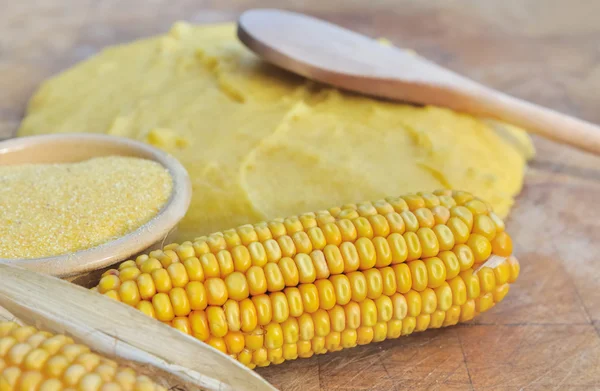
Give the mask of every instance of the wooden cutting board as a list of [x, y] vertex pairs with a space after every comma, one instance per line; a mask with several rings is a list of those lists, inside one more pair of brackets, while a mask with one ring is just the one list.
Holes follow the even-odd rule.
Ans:
[[[42, 2], [33, 0], [0, 1], [0, 139], [11, 136], [17, 127], [29, 96], [43, 79], [93, 54], [104, 46], [164, 32], [176, 20], [183, 19], [198, 23], [234, 20], [244, 9], [260, 6], [287, 7], [323, 18], [372, 36], [384, 36], [399, 46], [408, 47], [448, 67], [498, 89], [600, 124], [600, 26], [598, 22], [600, 2], [590, 0], [554, 1], [544, 0], [415, 2], [409, 0], [349, 1], [283, 1], [223, 0], [187, 1], [151, 0], [59, 0]], [[600, 158], [535, 138], [538, 155], [531, 164], [523, 190], [508, 221], [508, 229], [516, 239], [516, 252], [522, 264], [522, 274], [503, 303], [469, 324], [421, 333], [404, 338], [262, 369], [258, 372], [282, 390], [314, 391], [319, 390], [600, 390]]]

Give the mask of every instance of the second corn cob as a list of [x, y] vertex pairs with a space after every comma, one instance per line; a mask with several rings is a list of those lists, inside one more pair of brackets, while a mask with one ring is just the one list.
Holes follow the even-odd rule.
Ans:
[[20, 326], [13, 322], [0, 320], [0, 391], [24, 390], [53, 391], [69, 390], [92, 391], [165, 391], [165, 388], [155, 383], [146, 376], [140, 375], [130, 368], [120, 366], [115, 362], [91, 352], [87, 346], [75, 343], [71, 338], [42, 331], [30, 326]]
[[[416, 331], [447, 326], [472, 319], [476, 314], [487, 310], [503, 299], [519, 272], [519, 264], [512, 255], [512, 243], [500, 218], [494, 214], [488, 204], [465, 192], [444, 190], [433, 193], [422, 193], [357, 204], [239, 227], [180, 244], [173, 244], [121, 264], [118, 269], [106, 271], [95, 290], [135, 307], [147, 314], [207, 343], [251, 367], [262, 366], [406, 335]], [[480, 266], [492, 258], [494, 267]]]

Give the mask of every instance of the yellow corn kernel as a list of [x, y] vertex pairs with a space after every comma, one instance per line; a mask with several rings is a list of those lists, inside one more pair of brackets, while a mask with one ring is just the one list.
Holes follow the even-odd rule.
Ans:
[[330, 319], [331, 329], [333, 331], [342, 332], [346, 327], [346, 323], [344, 307], [337, 305], [332, 308], [332, 309], [328, 310], [328, 314]]
[[392, 319], [387, 324], [387, 339], [395, 339], [400, 337], [402, 333], [402, 320]]
[[315, 281], [315, 286], [318, 292], [319, 301], [319, 307], [325, 310], [331, 309], [336, 303], [336, 296], [334, 287], [331, 281], [324, 279]]
[[116, 275], [109, 274], [101, 278], [101, 279], [98, 286], [98, 292], [103, 294], [111, 290], [115, 290], [119, 288], [121, 282], [118, 276]]
[[420, 259], [422, 255], [422, 249], [420, 241], [418, 235], [414, 232], [406, 232], [403, 236], [407, 246], [408, 255], [406, 260], [409, 261]]
[[429, 328], [431, 329], [438, 328], [442, 327], [443, 324], [445, 319], [446, 313], [445, 311], [441, 310], [436, 310], [435, 312], [430, 315], [430, 319]]
[[282, 221], [276, 221], [275, 220], [268, 222], [267, 225], [274, 239], [277, 239], [282, 236], [286, 235], [286, 228]]
[[292, 233], [291, 237], [294, 243], [297, 253], [301, 253], [308, 254], [313, 250], [312, 244], [306, 232], [302, 231]]
[[121, 302], [120, 297], [117, 291], [113, 290], [107, 292], [103, 295], [105, 296], [112, 299]]
[[510, 274], [509, 283], [512, 283], [517, 279], [520, 272], [520, 265], [517, 259], [516, 258], [511, 256], [507, 260], [510, 266], [511, 270]]
[[467, 226], [470, 233], [472, 231], [474, 219], [473, 214], [469, 209], [464, 206], [456, 206], [450, 209], [451, 216], [460, 218]]
[[496, 282], [495, 275], [493, 269], [487, 267], [483, 267], [477, 271], [476, 275], [479, 280], [479, 284], [482, 292], [486, 293], [495, 291], [496, 286]]
[[313, 339], [315, 335], [315, 326], [313, 318], [311, 314], [305, 313], [297, 318], [299, 327], [299, 337], [301, 341], [309, 341]]
[[505, 261], [500, 263], [500, 264], [493, 268], [497, 286], [498, 285], [501, 285], [506, 283], [509, 281], [511, 272], [509, 262]]
[[383, 280], [380, 271], [377, 269], [373, 268], [364, 271], [363, 274], [365, 278], [366, 282], [367, 290], [367, 297], [371, 299], [375, 299], [382, 295], [383, 289]]
[[467, 289], [465, 284], [462, 278], [458, 276], [448, 281], [448, 284], [451, 290], [452, 300], [453, 305], [463, 305], [467, 300]]
[[410, 316], [405, 318], [402, 322], [402, 331], [401, 335], [408, 335], [412, 334], [412, 333], [416, 327], [416, 318], [414, 317], [410, 317]]
[[479, 234], [483, 236], [489, 240], [492, 241], [496, 235], [496, 227], [491, 218], [486, 215], [480, 214], [474, 217], [473, 233]]
[[185, 268], [188, 275], [189, 281], [196, 281], [203, 282], [205, 279], [203, 267], [200, 263], [199, 259], [195, 257], [192, 257], [187, 259], [182, 262]]
[[288, 302], [284, 293], [282, 292], [276, 292], [269, 295], [271, 302], [272, 309], [273, 313], [273, 321], [279, 323], [283, 322], [288, 319], [289, 315], [289, 307]]
[[475, 302], [475, 306], [476, 312], [481, 313], [486, 311], [493, 307], [494, 303], [493, 296], [494, 295], [490, 292], [483, 294], [478, 297], [474, 300]]
[[267, 352], [267, 361], [268, 361], [273, 364], [280, 364], [284, 362], [285, 361], [283, 357], [283, 349], [281, 348], [278, 348], [274, 349], [268, 349]]
[[172, 323], [173, 327], [186, 334], [191, 335], [192, 335], [191, 325], [188, 317], [177, 317], [173, 319]]
[[336, 217], [339, 219], [347, 219], [351, 220], [359, 217], [359, 215], [356, 209], [352, 209], [350, 208], [346, 209], [342, 208], [342, 209]]
[[421, 291], [425, 289], [428, 285], [428, 273], [427, 268], [425, 264], [422, 260], [416, 260], [408, 262], [408, 266], [411, 272], [412, 282], [412, 289], [417, 291]]
[[475, 301], [472, 299], [466, 301], [462, 306], [461, 304], [460, 316], [459, 321], [462, 322], [466, 322], [472, 319], [475, 315]]
[[284, 257], [279, 260], [278, 265], [280, 270], [286, 286], [294, 286], [298, 285], [299, 281], [299, 274], [298, 269], [294, 260], [288, 257]]
[[345, 330], [341, 332], [340, 339], [340, 345], [344, 348], [349, 348], [357, 346], [358, 334], [356, 329], [345, 329]]
[[397, 285], [394, 270], [390, 267], [385, 267], [379, 270], [381, 276], [383, 287], [382, 293], [387, 296], [391, 296], [396, 293], [397, 289]]
[[[250, 293], [250, 288], [246, 277], [243, 273], [239, 272], [234, 272], [225, 277], [224, 281], [229, 298], [240, 301], [248, 297]], [[204, 301], [200, 301], [198, 304], [202, 305]], [[194, 300], [190, 296], [190, 301]], [[187, 287], [186, 289], [189, 294], [189, 290]], [[202, 308], [193, 308], [196, 309], [204, 309]], [[201, 295], [202, 293], [197, 293]], [[189, 286], [191, 283], [187, 285]], [[203, 293], [206, 294], [205, 291]]]
[[400, 264], [392, 266], [395, 275], [397, 286], [397, 292], [402, 293], [407, 293], [412, 287], [413, 282], [412, 281], [412, 277], [410, 268], [407, 264], [403, 263], [404, 264]]
[[446, 271], [446, 279], [451, 279], [457, 276], [461, 270], [460, 264], [456, 255], [456, 254], [451, 251], [442, 251], [438, 256], [444, 264]]
[[397, 212], [391, 212], [384, 216], [389, 225], [391, 234], [395, 233], [401, 235], [405, 233], [406, 229], [406, 225], [401, 215]]
[[307, 234], [313, 249], [317, 250], [321, 250], [327, 245], [327, 241], [325, 236], [321, 228], [314, 226], [307, 229]]
[[216, 253], [221, 250], [226, 249], [227, 246], [224, 238], [221, 232], [218, 233], [214, 233], [208, 236], [207, 241], [206, 241], [212, 253]]
[[500, 232], [495, 235], [491, 242], [492, 250], [493, 254], [506, 257], [511, 256], [513, 248], [512, 240], [509, 235], [504, 232]]
[[429, 314], [422, 314], [417, 317], [416, 318], [414, 331], [420, 332], [421, 331], [425, 331], [429, 326], [431, 319], [431, 315]]
[[315, 284], [301, 284], [298, 286], [302, 299], [302, 304], [305, 312], [312, 313], [318, 310], [320, 305], [319, 291]]
[[330, 245], [339, 246], [342, 242], [342, 235], [341, 231], [339, 227], [336, 223], [332, 222], [328, 222], [322, 226], [322, 230], [326, 240], [327, 244]]
[[172, 305], [175, 316], [187, 316], [191, 311], [190, 303], [186, 291], [182, 288], [173, 288], [169, 293], [169, 297]]
[[252, 266], [252, 262], [251, 258], [250, 253], [247, 247], [241, 245], [233, 248], [231, 252], [234, 264], [234, 268], [236, 271], [245, 272]]
[[235, 269], [231, 253], [227, 250], [222, 250], [217, 253], [216, 258], [219, 265], [220, 273], [220, 278], [224, 278], [233, 272]]
[[141, 299], [139, 290], [137, 285], [135, 281], [127, 280], [122, 283], [118, 290], [121, 301], [126, 304], [135, 307], [139, 303]]
[[299, 341], [297, 344], [297, 352], [299, 357], [304, 358], [308, 358], [312, 356], [314, 354], [312, 350], [312, 345], [311, 341], [306, 341], [302, 340], [304, 341]]
[[446, 311], [452, 307], [452, 299], [453, 301], [452, 289], [449, 283], [445, 282], [434, 290], [437, 301], [437, 307], [433, 309], [437, 309], [442, 311]]
[[443, 325], [443, 327], [451, 326], [457, 324], [460, 316], [460, 311], [461, 307], [459, 306], [452, 306], [446, 313]]
[[344, 260], [344, 272], [349, 273], [358, 270], [360, 265], [360, 260], [358, 252], [354, 244], [350, 242], [345, 242], [340, 245], [340, 249], [342, 256]]
[[359, 303], [363, 301], [367, 296], [367, 281], [365, 275], [361, 272], [355, 271], [357, 272], [352, 272], [346, 275], [350, 283], [351, 291], [351, 299]]
[[373, 327], [367, 326], [362, 326], [357, 329], [357, 344], [360, 345], [364, 345], [368, 344], [372, 342], [374, 337], [374, 332]]
[[185, 266], [181, 262], [173, 263], [167, 267], [167, 271], [171, 280], [173, 287], [183, 287], [189, 282], [189, 278], [186, 271]]
[[328, 351], [337, 351], [341, 344], [341, 332], [332, 331], [332, 332], [325, 337], [325, 343], [324, 348]]
[[431, 210], [427, 208], [420, 208], [416, 210], [415, 209], [414, 213], [418, 221], [421, 228], [432, 228], [435, 224], [435, 219], [433, 214]]
[[221, 338], [227, 334], [228, 330], [227, 321], [224, 310], [220, 307], [214, 306], [209, 306], [206, 310], [207, 317], [210, 331], [212, 336]]
[[387, 322], [392, 319], [393, 314], [394, 310], [393, 307], [393, 303], [390, 297], [382, 295], [374, 301], [377, 309], [377, 322]]
[[358, 234], [355, 226], [352, 221], [348, 219], [343, 218], [334, 222], [338, 227], [341, 235], [342, 241], [347, 242], [352, 242], [356, 240]]
[[445, 225], [450, 217], [450, 212], [448, 208], [444, 206], [440, 205], [436, 206], [434, 206], [431, 210], [432, 213], [434, 217], [435, 223], [435, 224], [440, 225]]
[[265, 294], [262, 294], [257, 296], [253, 296], [251, 299], [256, 309], [257, 321], [258, 325], [263, 326], [270, 323], [272, 319], [272, 305], [269, 296]]
[[130, 261], [134, 264], [132, 266], [121, 268], [122, 265], [120, 265], [119, 275], [118, 275], [121, 282], [129, 281], [134, 280], [141, 274], [141, 272], [137, 267], [135, 264], [135, 261]]
[[249, 334], [245, 334], [244, 337], [244, 345], [246, 349], [254, 351], [263, 347], [265, 341], [265, 337], [261, 329], [260, 331], [256, 331]]
[[316, 279], [325, 279], [330, 276], [330, 272], [327, 266], [327, 262], [323, 253], [321, 250], [316, 250], [309, 253], [314, 266]]
[[228, 292], [225, 283], [222, 279], [218, 278], [208, 278], [204, 283], [205, 288], [207, 293], [207, 301], [209, 306], [212, 305], [218, 306], [222, 305], [227, 301], [228, 297]]
[[407, 312], [408, 316], [412, 317], [416, 317], [421, 313], [422, 303], [422, 298], [418, 291], [411, 290], [404, 295], [406, 300], [407, 308]]
[[400, 214], [400, 215], [404, 222], [405, 230], [407, 232], [416, 232], [419, 228], [419, 222], [416, 216], [410, 211], [405, 211], [401, 213]]
[[278, 323], [271, 323], [265, 326], [265, 331], [264, 346], [268, 349], [277, 349], [283, 347], [283, 334], [281, 325]]
[[284, 344], [295, 344], [299, 339], [299, 324], [297, 319], [290, 316], [287, 320], [281, 323]]
[[273, 236], [266, 222], [260, 222], [254, 224], [254, 229], [257, 235], [258, 239], [258, 241], [263, 242], [263, 243], [268, 240], [273, 239]]
[[470, 234], [470, 230], [467, 224], [462, 220], [458, 217], [450, 217], [446, 224], [452, 233], [454, 238], [455, 244], [461, 244], [466, 243], [468, 239]]
[[368, 298], [363, 300], [363, 301], [359, 303], [360, 311], [360, 325], [363, 326], [370, 327], [374, 326], [377, 321], [378, 316], [378, 312], [377, 307], [374, 301]]
[[222, 352], [223, 353], [227, 354], [227, 348], [224, 339], [220, 337], [211, 337], [205, 342], [214, 348]]
[[419, 293], [421, 297], [421, 314], [430, 314], [434, 312], [438, 306], [436, 292], [430, 288], [426, 288], [425, 290]]
[[379, 322], [373, 326], [373, 337], [372, 342], [380, 342], [386, 339], [388, 330], [386, 322]]
[[362, 238], [373, 239], [373, 229], [369, 221], [366, 217], [359, 217], [352, 220], [357, 232], [357, 237]]
[[298, 358], [298, 347], [296, 343], [287, 343], [285, 344], [284, 344], [282, 349], [283, 357], [286, 360], [294, 360]]
[[393, 312], [392, 318], [396, 320], [401, 320], [405, 318], [408, 312], [408, 306], [407, 301], [405, 295], [398, 293], [393, 294], [390, 298], [392, 302]]
[[152, 299], [152, 304], [154, 308], [155, 314], [157, 319], [164, 322], [170, 321], [175, 317], [174, 312], [168, 295], [164, 293], [157, 293]]
[[250, 298], [242, 300], [239, 304], [240, 308], [240, 312], [241, 330], [244, 332], [250, 332], [254, 330], [257, 326], [258, 322], [258, 316], [256, 308], [253, 301]]
[[297, 254], [294, 259], [299, 273], [299, 283], [311, 283], [315, 281], [316, 277], [316, 271], [313, 264], [311, 257], [307, 254]]
[[304, 308], [302, 299], [302, 295], [299, 289], [295, 287], [290, 287], [283, 290], [289, 305], [289, 312], [290, 316], [297, 317], [304, 313]]
[[456, 256], [460, 265], [460, 270], [463, 271], [469, 270], [473, 265], [475, 261], [473, 252], [469, 246], [463, 244], [459, 244], [452, 250]]
[[473, 299], [478, 298], [481, 292], [479, 278], [475, 275], [473, 275], [473, 271], [474, 270], [470, 269], [460, 273], [460, 277], [464, 282], [466, 287], [466, 291], [468, 299]]
[[240, 332], [230, 332], [223, 338], [228, 352], [230, 354], [235, 354], [240, 353], [244, 349], [245, 345], [245, 340], [244, 335]]
[[195, 240], [192, 246], [194, 250], [196, 257], [198, 257], [211, 251], [209, 246], [205, 239], [201, 240]]
[[202, 255], [199, 259], [201, 265], [203, 266], [204, 274], [207, 279], [211, 277], [216, 278], [220, 277], [220, 268], [217, 260], [215, 255], [211, 253], [207, 253]]
[[384, 238], [388, 236], [390, 232], [390, 227], [388, 222], [385, 217], [381, 214], [376, 214], [366, 217], [369, 223], [372, 228], [374, 237], [382, 237]]
[[240, 302], [230, 299], [223, 305], [223, 310], [224, 310], [229, 330], [235, 332], [241, 330], [241, 319], [240, 306]]
[[356, 249], [358, 253], [360, 262], [359, 267], [360, 270], [366, 270], [371, 269], [375, 266], [377, 259], [377, 255], [372, 240], [365, 237], [361, 237], [355, 242]]
[[236, 230], [237, 229], [229, 229], [223, 231], [224, 238], [228, 249], [231, 249], [242, 244], [241, 238], [240, 237]]
[[329, 280], [333, 286], [336, 302], [336, 303], [340, 305], [344, 305], [348, 303], [351, 299], [352, 294], [350, 281], [346, 275], [341, 274], [332, 276], [331, 276]]
[[137, 285], [141, 299], [145, 300], [150, 299], [157, 293], [156, 288], [153, 280], [150, 274], [144, 273], [138, 276], [136, 280]]
[[265, 274], [265, 270], [261, 267], [257, 266], [251, 266], [247, 271], [245, 276], [248, 284], [249, 295], [258, 295], [266, 293], [268, 288], [267, 281]]
[[504, 299], [510, 288], [509, 284], [504, 283], [506, 284], [499, 285], [495, 288], [493, 292], [492, 291], [494, 303], [498, 303]]
[[326, 338], [317, 336], [311, 341], [311, 348], [315, 355], [316, 354], [322, 354], [326, 353], [325, 346], [325, 339]]
[[331, 274], [334, 275], [340, 274], [344, 272], [344, 260], [340, 251], [339, 247], [329, 244], [324, 247], [323, 252], [324, 256], [327, 263], [327, 267]]
[[[283, 275], [277, 264], [273, 263], [267, 263], [263, 268], [267, 286], [267, 290], [270, 292], [277, 292], [283, 290], [285, 286], [285, 283]], [[264, 293], [263, 291], [259, 293]]]
[[262, 243], [258, 242], [253, 242], [248, 245], [248, 250], [250, 254], [251, 260], [253, 266], [262, 267], [266, 265], [268, 260], [267, 259], [267, 254], [265, 249]]
[[50, 357], [50, 353], [49, 353], [43, 349], [39, 348], [37, 349], [33, 349], [25, 358], [23, 362], [23, 368], [30, 370], [41, 370], [46, 362]]
[[478, 234], [471, 234], [467, 242], [467, 244], [472, 250], [475, 262], [478, 263], [482, 262], [488, 259], [491, 254], [492, 248], [491, 244], [489, 240], [483, 236]]
[[449, 227], [445, 225], [440, 224], [435, 226], [432, 230], [436, 237], [438, 244], [438, 251], [444, 251], [451, 250], [455, 244], [455, 240], [452, 232]]
[[324, 309], [320, 309], [311, 314], [312, 316], [314, 325], [315, 335], [319, 337], [324, 337], [331, 332], [331, 328], [329, 314]]
[[435, 288], [441, 285], [447, 278], [445, 265], [440, 258], [436, 257], [432, 257], [424, 260], [425, 265], [427, 270], [427, 275], [428, 287]]
[[237, 231], [239, 237], [243, 245], [248, 246], [250, 243], [258, 241], [258, 236], [252, 225], [244, 225], [239, 227], [238, 227], [236, 231]]

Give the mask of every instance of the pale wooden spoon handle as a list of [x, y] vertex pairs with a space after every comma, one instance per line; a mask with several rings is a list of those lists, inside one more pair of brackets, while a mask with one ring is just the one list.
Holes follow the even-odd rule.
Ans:
[[495, 118], [521, 127], [531, 132], [560, 143], [567, 144], [595, 154], [600, 154], [600, 127], [596, 125], [526, 101], [496, 91], [476, 97], [473, 101], [474, 114]]

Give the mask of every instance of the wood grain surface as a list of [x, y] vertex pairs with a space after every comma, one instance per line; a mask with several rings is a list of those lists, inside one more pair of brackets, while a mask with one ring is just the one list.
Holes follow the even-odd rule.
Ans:
[[[253, 7], [278, 7], [309, 13], [371, 36], [382, 36], [486, 84], [514, 95], [600, 124], [600, 2], [595, 0], [456, 0], [434, 1], [386, 0], [276, 1], [228, 0], [0, 0], [0, 138], [10, 136], [17, 128], [28, 98], [40, 81], [109, 45], [164, 32], [176, 19], [201, 23], [234, 20], [241, 11]], [[260, 369], [259, 373], [281, 390], [560, 390], [600, 390], [600, 158], [535, 137], [538, 154], [527, 173], [526, 184], [508, 221], [508, 229], [516, 239], [515, 249], [522, 265], [522, 274], [504, 302], [471, 323], [442, 330], [434, 330], [391, 341]]]

